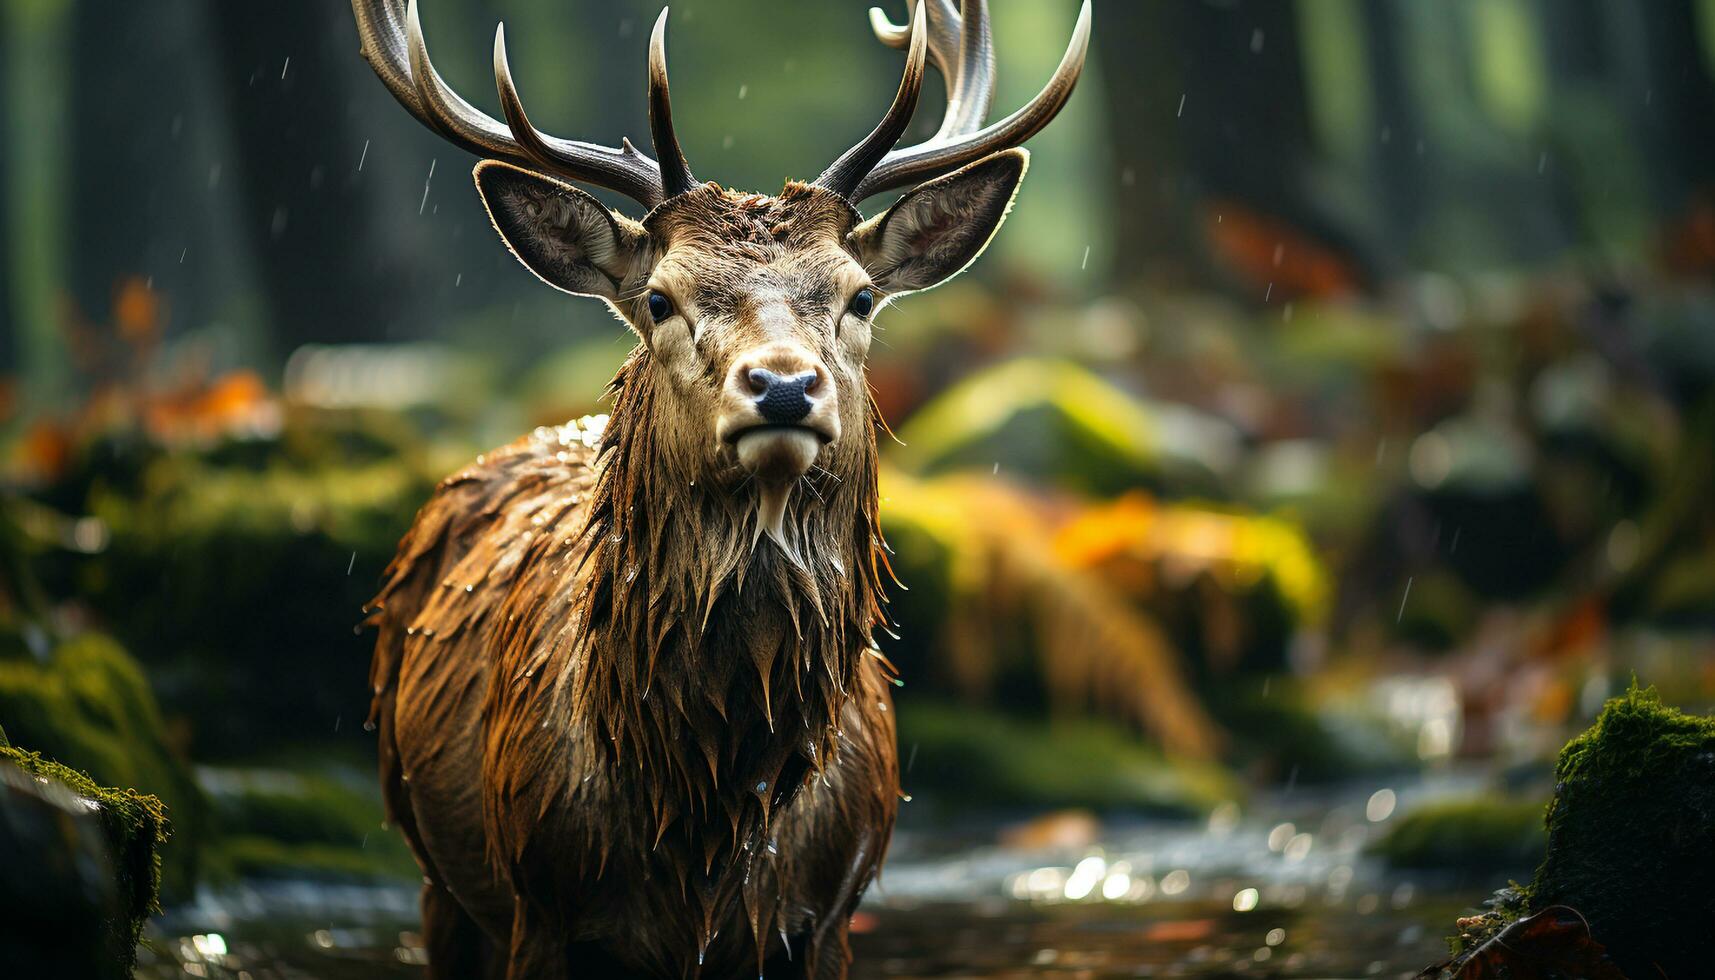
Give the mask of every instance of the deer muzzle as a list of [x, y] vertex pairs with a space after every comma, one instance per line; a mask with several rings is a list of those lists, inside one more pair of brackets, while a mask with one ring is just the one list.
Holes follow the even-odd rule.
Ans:
[[789, 483], [808, 472], [824, 446], [834, 443], [839, 435], [835, 381], [820, 360], [797, 346], [771, 345], [739, 360], [730, 371], [725, 386], [716, 436], [734, 453], [742, 466], [764, 483]]

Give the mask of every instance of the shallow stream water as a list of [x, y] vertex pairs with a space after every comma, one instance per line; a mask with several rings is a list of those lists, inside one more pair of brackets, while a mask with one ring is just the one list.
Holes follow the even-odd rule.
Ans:
[[[1447, 955], [1443, 939], [1456, 917], [1517, 869], [1501, 869], [1477, 882], [1387, 872], [1365, 851], [1398, 807], [1447, 790], [1353, 790], [1290, 806], [1276, 799], [1245, 815], [1224, 807], [1205, 821], [1097, 826], [1086, 817], [1050, 817], [1007, 832], [995, 821], [968, 824], [959, 830], [900, 831], [880, 887], [871, 891], [854, 923], [855, 978], [1202, 977], [1354, 978], [1411, 976]], [[253, 882], [171, 910], [153, 926], [139, 977], [316, 978], [420, 977], [424, 956], [416, 926], [415, 890], [404, 886], [344, 886], [298, 882]]]

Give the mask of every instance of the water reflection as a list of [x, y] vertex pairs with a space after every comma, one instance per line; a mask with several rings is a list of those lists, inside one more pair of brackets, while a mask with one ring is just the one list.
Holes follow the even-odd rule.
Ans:
[[[854, 922], [855, 977], [1231, 977], [1408, 977], [1444, 954], [1443, 933], [1474, 891], [1385, 873], [1364, 851], [1373, 826], [1390, 818], [1401, 796], [1422, 797], [1427, 791], [1363, 788], [1346, 796], [1289, 806], [1282, 800], [1267, 801], [1248, 814], [1236, 805], [1219, 806], [1207, 821], [1108, 826], [1095, 844], [1062, 840], [1035, 847], [1019, 846], [1020, 835], [978, 830], [957, 838], [944, 832], [900, 831], [888, 869]], [[143, 978], [356, 978], [420, 976], [425, 958], [417, 928], [414, 889], [275, 883], [249, 885], [172, 911], [161, 921], [138, 973]]]

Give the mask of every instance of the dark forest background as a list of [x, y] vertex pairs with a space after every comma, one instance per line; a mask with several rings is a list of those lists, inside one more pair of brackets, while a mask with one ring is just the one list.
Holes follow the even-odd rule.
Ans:
[[[982, 813], [1216, 818], [1306, 787], [1362, 793], [1379, 842], [1432, 790], [1460, 797], [1394, 851], [1401, 863], [1474, 865], [1488, 888], [1539, 856], [1554, 753], [1634, 679], [1693, 711], [1715, 699], [1715, 0], [1096, 0], [1091, 60], [1070, 106], [1038, 139], [1019, 203], [982, 261], [955, 283], [887, 309], [869, 367], [875, 399], [897, 435], [882, 458], [883, 520], [901, 580], [887, 652], [907, 683], [897, 694], [910, 826]], [[371, 637], [352, 630], [409, 519], [444, 473], [532, 428], [603, 410], [601, 391], [632, 341], [603, 308], [544, 289], [496, 241], [467, 177], [474, 162], [411, 120], [359, 58], [351, 11], [343, 2], [0, 0], [0, 726], [13, 743], [166, 800], [180, 833], [165, 852], [169, 905], [203, 885], [273, 877], [416, 879], [398, 840], [378, 835], [366, 674]], [[675, 126], [698, 175], [762, 193], [818, 171], [875, 124], [895, 89], [903, 56], [873, 41], [859, 0], [674, 0], [670, 33]], [[659, 6], [634, 0], [421, 0], [427, 41], [445, 78], [470, 101], [498, 113], [489, 61], [495, 23], [505, 20], [516, 80], [538, 126], [564, 137], [645, 142], [645, 36]], [[1026, 101], [1054, 69], [1078, 12], [1074, 0], [993, 0], [1001, 113]], [[932, 74], [911, 139], [939, 123], [942, 93]]]

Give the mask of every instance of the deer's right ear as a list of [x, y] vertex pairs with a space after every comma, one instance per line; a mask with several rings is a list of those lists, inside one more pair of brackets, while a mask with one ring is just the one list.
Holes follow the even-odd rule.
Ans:
[[520, 262], [547, 284], [570, 293], [616, 300], [625, 282], [633, 276], [648, 250], [648, 235], [640, 224], [613, 212], [589, 194], [567, 184], [504, 162], [488, 160], [478, 164], [473, 173], [478, 192], [497, 231]]
[[986, 247], [1002, 223], [1028, 167], [1028, 152], [1022, 148], [1000, 151], [952, 173], [927, 182], [908, 192], [885, 212], [861, 224], [848, 235], [848, 243], [878, 286], [892, 296], [927, 289], [951, 278], [970, 265]]

